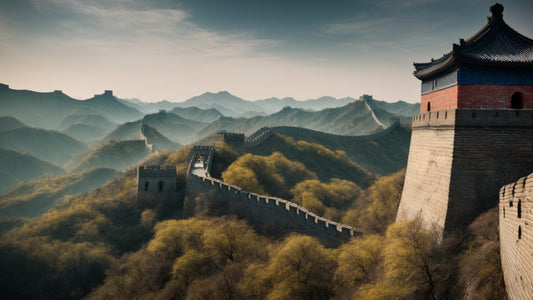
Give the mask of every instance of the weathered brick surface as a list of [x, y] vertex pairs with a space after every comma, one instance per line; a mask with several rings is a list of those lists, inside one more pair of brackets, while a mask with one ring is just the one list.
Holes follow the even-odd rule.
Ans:
[[168, 199], [177, 199], [178, 190], [177, 189], [177, 176], [175, 167], [167, 166], [139, 166], [137, 176], [137, 202], [145, 204], [154, 204], [160, 201]]
[[533, 110], [454, 109], [441, 111], [424, 113], [413, 117], [413, 130], [405, 182], [397, 220], [404, 220], [419, 217], [427, 229], [434, 229], [441, 234], [463, 228], [482, 212], [497, 205], [499, 187], [533, 171]]
[[533, 86], [529, 85], [494, 85], [472, 84], [459, 84], [448, 88], [425, 94], [421, 96], [421, 113], [428, 112], [427, 107], [428, 101], [431, 105], [431, 111], [435, 111], [458, 108], [465, 109], [471, 108], [476, 109], [490, 108], [493, 109], [506, 109], [511, 108], [511, 100], [512, 96], [515, 92], [519, 92], [522, 96], [524, 109], [533, 109]]
[[458, 108], [492, 108], [496, 109], [503, 108], [511, 108], [511, 98], [514, 93], [518, 92], [522, 94], [524, 104], [523, 108], [528, 109], [533, 109], [533, 86], [505, 85], [459, 85], [458, 94]]
[[[528, 176], [521, 178], [517, 181], [500, 188], [499, 215], [500, 239], [500, 243], [502, 266], [506, 287], [507, 293], [510, 299], [533, 299], [533, 201], [533, 173]], [[519, 230], [522, 232], [519, 237]], [[521, 212], [519, 216], [519, 209]]]
[[413, 127], [407, 168], [403, 192], [397, 215], [397, 221], [420, 218], [426, 228], [433, 228], [440, 232], [442, 231], [445, 225], [445, 220], [447, 209], [447, 202], [449, 191], [453, 152], [454, 132], [453, 127], [448, 128], [428, 127]]
[[426, 94], [421, 96], [421, 100], [420, 113], [428, 112], [427, 107], [428, 101], [431, 106], [431, 111], [434, 111], [448, 109], [457, 108], [458, 90], [458, 86], [456, 85], [447, 88]]

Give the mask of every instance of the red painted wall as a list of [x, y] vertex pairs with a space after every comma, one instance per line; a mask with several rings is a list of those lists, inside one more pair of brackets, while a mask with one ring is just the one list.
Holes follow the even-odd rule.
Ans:
[[457, 84], [456, 86], [449, 87], [445, 89], [423, 95], [421, 97], [421, 101], [420, 112], [422, 113], [427, 112], [427, 103], [429, 102], [431, 106], [431, 111], [435, 111], [447, 109], [457, 108], [458, 88]]
[[501, 85], [456, 85], [451, 87], [427, 94], [421, 96], [421, 100], [420, 113], [427, 112], [427, 103], [429, 102], [431, 106], [431, 111], [435, 111], [447, 109], [460, 108], [491, 108], [498, 109], [511, 108], [511, 96], [516, 92], [522, 93], [523, 109], [533, 109], [533, 86]]
[[533, 109], [533, 86], [498, 85], [459, 85], [458, 102], [458, 108], [511, 108], [511, 97], [515, 92], [519, 92], [522, 94], [523, 106], [524, 109]]

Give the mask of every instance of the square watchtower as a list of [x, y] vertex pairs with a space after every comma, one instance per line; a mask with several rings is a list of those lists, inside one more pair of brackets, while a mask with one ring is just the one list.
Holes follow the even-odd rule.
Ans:
[[137, 180], [138, 185], [137, 194], [137, 201], [146, 204], [163, 200], [170, 200], [178, 198], [177, 183], [177, 176], [175, 167], [167, 166], [139, 166]]
[[425, 227], [434, 230], [441, 235], [456, 230], [461, 230], [482, 212], [497, 205], [500, 187], [533, 171], [533, 41], [515, 31], [503, 21], [503, 5], [495, 4], [491, 8], [492, 15], [485, 26], [471, 38], [454, 45], [452, 51], [440, 58], [427, 63], [415, 63], [414, 76], [422, 81], [420, 114], [413, 116], [411, 143], [405, 182], [397, 217], [397, 221], [419, 218]]

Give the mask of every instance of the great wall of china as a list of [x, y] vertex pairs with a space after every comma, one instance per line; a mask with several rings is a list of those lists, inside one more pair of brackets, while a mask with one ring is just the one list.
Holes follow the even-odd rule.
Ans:
[[261, 195], [244, 190], [240, 187], [228, 184], [209, 175], [209, 171], [214, 150], [214, 146], [195, 146], [191, 151], [189, 169], [187, 179], [187, 193], [193, 197], [203, 193], [213, 194], [209, 196], [222, 200], [232, 213], [244, 217], [252, 223], [260, 223], [262, 227], [274, 226], [281, 232], [298, 232], [314, 236], [330, 247], [346, 241], [351, 237], [361, 235], [360, 231], [350, 226], [324, 218], [291, 201], [275, 197]]
[[[244, 218], [252, 223], [259, 224], [263, 228], [280, 233], [298, 232], [314, 236], [326, 245], [335, 246], [350, 239], [350, 238], [361, 234], [360, 230], [322, 217], [295, 203], [285, 199], [253, 193], [210, 176], [210, 169], [215, 146], [207, 145], [196, 145], [191, 149], [188, 159], [189, 165], [187, 173], [186, 194], [193, 199], [203, 194], [209, 194], [209, 198], [219, 200], [232, 213]], [[264, 127], [245, 139], [243, 134], [227, 133], [222, 133], [222, 141], [239, 142], [245, 147], [256, 147], [267, 140], [273, 133], [311, 135], [353, 141], [364, 141], [376, 139], [386, 135], [399, 126], [399, 121], [395, 120], [390, 127], [379, 133], [362, 136], [341, 136], [303, 128], [287, 126], [269, 127]], [[138, 174], [138, 201], [149, 201], [150, 197], [175, 197], [176, 185], [169, 181], [169, 171], [173, 167], [147, 166], [140, 166]]]

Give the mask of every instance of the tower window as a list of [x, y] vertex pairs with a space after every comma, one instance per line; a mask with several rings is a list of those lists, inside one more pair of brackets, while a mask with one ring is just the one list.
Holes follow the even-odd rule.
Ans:
[[149, 182], [147, 180], [144, 185], [144, 191], [148, 191], [149, 186]]
[[429, 101], [427, 104], [427, 110], [428, 112], [431, 111], [431, 105]]
[[511, 108], [514, 109], [523, 109], [523, 98], [521, 93], [520, 92], [516, 92], [512, 95], [511, 100]]
[[517, 217], [520, 218], [521, 218], [521, 200], [518, 201], [517, 210]]
[[163, 191], [164, 183], [163, 181], [159, 181], [158, 185], [158, 189], [160, 193], [161, 192]]
[[518, 239], [521, 239], [522, 233], [521, 226], [519, 226], [518, 229]]

